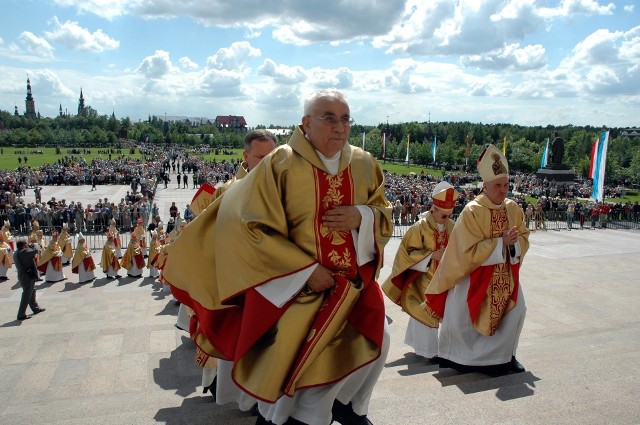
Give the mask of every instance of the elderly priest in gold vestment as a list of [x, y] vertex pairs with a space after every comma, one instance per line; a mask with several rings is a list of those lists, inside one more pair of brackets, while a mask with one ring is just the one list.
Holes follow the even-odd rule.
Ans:
[[176, 298], [193, 309], [202, 333], [195, 340], [199, 347], [210, 355], [233, 362], [232, 377], [242, 390], [259, 400], [259, 415], [256, 423], [328, 425], [334, 420], [342, 424], [370, 424], [367, 414], [372, 390], [384, 365], [389, 343], [383, 296], [376, 279], [381, 266], [384, 246], [392, 232], [391, 206], [384, 196], [384, 178], [377, 161], [367, 152], [347, 144], [352, 121], [348, 104], [341, 92], [329, 90], [314, 92], [305, 102], [303, 118], [287, 145], [278, 147], [244, 178], [230, 188], [194, 220], [171, 246], [164, 274]]
[[462, 372], [476, 371], [496, 375], [512, 372], [523, 372], [524, 368], [516, 359], [515, 355], [526, 312], [525, 302], [519, 278], [520, 265], [529, 246], [528, 238], [529, 232], [524, 223], [524, 213], [519, 205], [506, 197], [509, 189], [509, 174], [507, 161], [501, 150], [491, 144], [481, 154], [478, 164], [478, 170], [483, 182], [483, 192], [466, 205], [456, 222], [443, 257], [426, 291], [427, 302], [431, 294], [439, 294], [448, 290], [444, 313], [439, 334], [439, 347], [440, 367], [450, 367]]

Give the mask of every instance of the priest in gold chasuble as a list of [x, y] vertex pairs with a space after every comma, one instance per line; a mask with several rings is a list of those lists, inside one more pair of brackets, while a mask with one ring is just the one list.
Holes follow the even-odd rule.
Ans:
[[447, 248], [440, 264], [426, 291], [427, 296], [448, 291], [444, 317], [440, 327], [439, 346], [440, 367], [451, 367], [460, 371], [475, 371], [497, 374], [525, 371], [515, 356], [526, 310], [524, 297], [519, 280], [519, 273], [521, 262], [529, 247], [529, 232], [524, 223], [524, 213], [519, 205], [506, 197], [509, 189], [508, 163], [501, 150], [490, 144], [482, 153], [478, 162], [478, 170], [483, 182], [483, 192], [466, 205], [455, 224]]
[[416, 354], [436, 362], [438, 353], [438, 328], [444, 314], [447, 292], [429, 296], [429, 300], [425, 303], [425, 291], [442, 257], [454, 224], [450, 218], [460, 194], [447, 182], [443, 180], [434, 187], [432, 195], [432, 206], [424, 216], [407, 230], [396, 253], [391, 274], [382, 286], [383, 291], [392, 301], [400, 306], [410, 317], [405, 336], [405, 344], [414, 348]]
[[347, 143], [350, 126], [349, 107], [341, 93], [332, 90], [315, 92], [305, 103], [305, 115], [287, 145], [278, 147], [244, 178], [232, 186], [197, 217], [171, 246], [164, 274], [176, 298], [194, 309], [202, 334], [195, 343], [210, 355], [233, 361], [232, 378], [245, 392], [258, 399], [261, 418], [281, 425], [291, 418], [306, 423], [330, 424], [335, 405], [352, 408], [352, 414], [365, 420], [373, 387], [384, 365], [389, 343], [382, 293], [375, 279], [382, 264], [383, 249], [392, 232], [391, 206], [384, 196], [384, 179], [380, 167], [370, 154]]

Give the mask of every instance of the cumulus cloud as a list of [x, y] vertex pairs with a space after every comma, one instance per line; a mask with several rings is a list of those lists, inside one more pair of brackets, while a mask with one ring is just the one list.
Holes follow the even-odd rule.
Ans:
[[242, 89], [242, 74], [240, 73], [228, 70], [207, 69], [203, 74], [199, 89], [203, 95], [217, 97], [233, 97], [244, 96]]
[[309, 75], [309, 81], [315, 88], [334, 88], [343, 90], [352, 87], [354, 82], [354, 76], [352, 71], [344, 67], [336, 69], [313, 68], [308, 71]]
[[125, 15], [128, 11], [129, 8], [141, 2], [138, 0], [59, 0], [54, 0], [55, 4], [65, 7], [69, 7], [77, 9], [81, 13], [91, 13], [106, 19], [111, 20], [114, 18]]
[[191, 60], [189, 57], [185, 56], [180, 58], [179, 61], [180, 66], [184, 69], [189, 70], [196, 70], [199, 68], [198, 64]]
[[265, 28], [273, 28], [272, 36], [280, 42], [302, 45], [320, 41], [329, 42], [337, 42], [384, 34], [389, 30], [402, 11], [405, 0], [381, 0], [338, 2], [329, 5], [321, 2], [303, 2], [295, 0], [282, 0], [269, 3], [269, 7], [257, 7], [255, 0], [218, 0], [206, 2], [186, 1], [176, 7], [175, 1], [168, 0], [144, 1], [133, 1], [129, 7], [132, 13], [148, 18], [171, 18], [181, 16], [187, 16], [205, 25], [224, 27], [246, 27], [254, 34]]
[[573, 14], [596, 15], [612, 15], [616, 7], [613, 3], [609, 3], [606, 5], [600, 4], [599, 0], [562, 0], [560, 4], [557, 8], [540, 8], [539, 12], [540, 16], [547, 18], [562, 17], [570, 16]]
[[137, 72], [141, 73], [146, 77], [152, 79], [158, 79], [172, 71], [173, 65], [169, 56], [169, 52], [162, 50], [156, 50], [154, 55], [145, 57], [137, 69]]
[[308, 78], [305, 69], [299, 66], [294, 66], [292, 67], [275, 63], [272, 59], [267, 59], [258, 67], [257, 71], [258, 75], [272, 78], [275, 83], [289, 85], [304, 82]]
[[207, 67], [209, 68], [221, 70], [242, 70], [246, 68], [246, 64], [249, 59], [255, 57], [259, 57], [261, 53], [260, 49], [253, 48], [250, 43], [245, 41], [231, 43], [231, 47], [219, 49], [214, 55], [207, 58]]
[[18, 38], [18, 40], [26, 49], [29, 53], [38, 57], [42, 58], [49, 59], [53, 58], [54, 54], [54, 48], [43, 38], [39, 37], [28, 31], [23, 31]]
[[540, 8], [535, 0], [479, 1], [463, 0], [455, 2], [447, 0], [407, 0], [401, 18], [396, 22], [392, 30], [385, 34], [375, 37], [372, 42], [375, 47], [384, 48], [389, 53], [397, 55], [423, 56], [432, 55], [451, 55], [456, 54], [469, 55], [490, 52], [523, 40], [528, 35], [544, 27], [548, 20], [568, 18], [576, 14], [597, 15], [611, 14], [615, 8], [614, 4], [602, 5], [597, 0], [563, 0], [558, 8]]
[[495, 70], [523, 71], [541, 68], [546, 64], [545, 55], [545, 48], [541, 45], [531, 45], [520, 48], [519, 44], [515, 43], [487, 53], [476, 55], [465, 55], [461, 56], [461, 62], [464, 66], [475, 67], [480, 69]]
[[64, 84], [59, 76], [55, 71], [48, 69], [41, 69], [30, 74], [30, 79], [34, 93], [37, 93], [39, 97], [45, 98], [49, 97], [61, 99], [62, 98], [66, 98], [79, 95]]
[[625, 5], [623, 8], [624, 11], [628, 13], [632, 13], [634, 11], [635, 5]]
[[45, 31], [45, 37], [49, 40], [55, 41], [63, 44], [73, 50], [77, 50], [87, 52], [102, 52], [106, 50], [111, 50], [119, 47], [119, 41], [109, 37], [101, 28], [91, 33], [88, 29], [81, 27], [76, 21], [66, 21], [61, 23], [55, 15], [48, 23], [53, 27], [53, 31]]

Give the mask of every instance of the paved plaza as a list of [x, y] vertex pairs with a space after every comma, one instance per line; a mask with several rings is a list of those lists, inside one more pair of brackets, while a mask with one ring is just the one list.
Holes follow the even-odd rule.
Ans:
[[[640, 322], [640, 231], [600, 230], [532, 232], [531, 247], [521, 268], [521, 279], [528, 309], [517, 357], [527, 369], [526, 373], [497, 377], [475, 374], [459, 374], [449, 369], [441, 369], [417, 357], [403, 342], [408, 317], [396, 305], [386, 301], [392, 339], [388, 360], [371, 400], [369, 416], [374, 425], [458, 424], [640, 424]], [[194, 347], [187, 334], [174, 328], [177, 307], [158, 282], [146, 277], [108, 281], [99, 269], [95, 282], [79, 285], [68, 265], [64, 270], [68, 280], [52, 284], [37, 282], [38, 300], [48, 310], [23, 322], [15, 320], [21, 292], [13, 267], [6, 282], [0, 282], [0, 425], [36, 424], [101, 425], [143, 424], [252, 425], [256, 419], [230, 405], [218, 406], [202, 393], [200, 369], [193, 364]], [[42, 199], [62, 199], [94, 203], [99, 197], [118, 202], [129, 187], [99, 186], [95, 192], [88, 186], [43, 187]], [[168, 190], [160, 185], [155, 197], [166, 224], [171, 200], [183, 211], [196, 190], [178, 188], [173, 174]], [[385, 248], [385, 263], [379, 282], [388, 276], [400, 239], [393, 239]], [[33, 191], [28, 191], [26, 199], [33, 200]], [[100, 252], [92, 254], [98, 264]]]

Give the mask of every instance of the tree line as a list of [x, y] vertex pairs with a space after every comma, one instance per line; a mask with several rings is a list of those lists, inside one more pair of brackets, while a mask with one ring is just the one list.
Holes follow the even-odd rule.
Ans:
[[[598, 137], [603, 128], [591, 126], [525, 126], [510, 124], [488, 124], [465, 122], [409, 122], [393, 124], [381, 123], [375, 126], [352, 125], [350, 144], [361, 147], [364, 133], [364, 148], [379, 159], [383, 159], [382, 134], [385, 134], [385, 160], [403, 162], [406, 158], [408, 137], [409, 143], [409, 159], [411, 163], [429, 166], [463, 169], [466, 163], [472, 171], [484, 144], [491, 143], [501, 148], [507, 136], [507, 155], [512, 171], [535, 172], [540, 166], [541, 158], [547, 139], [553, 140], [556, 133], [565, 140], [565, 152], [563, 163], [573, 168], [578, 176], [587, 177], [590, 163], [589, 159], [593, 140]], [[146, 120], [134, 122], [127, 117], [118, 119], [113, 115], [100, 115], [89, 106], [80, 116], [61, 116], [53, 118], [30, 119], [0, 110], [0, 146], [28, 148], [46, 146], [82, 147], [115, 146], [121, 137], [155, 145], [174, 144], [186, 146], [208, 145], [214, 148], [228, 147], [243, 148], [244, 132], [222, 131], [210, 122], [194, 127], [185, 122], [165, 122], [161, 117], [151, 116]], [[607, 179], [611, 182], [640, 184], [640, 138], [623, 135], [624, 128], [609, 128], [610, 132], [606, 170]], [[436, 158], [434, 162], [432, 147], [436, 139]], [[286, 137], [279, 137], [279, 143], [286, 143]], [[262, 125], [255, 128], [275, 128]], [[469, 141], [467, 154], [467, 136]]]

